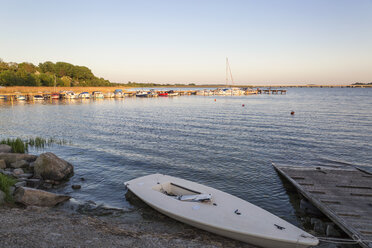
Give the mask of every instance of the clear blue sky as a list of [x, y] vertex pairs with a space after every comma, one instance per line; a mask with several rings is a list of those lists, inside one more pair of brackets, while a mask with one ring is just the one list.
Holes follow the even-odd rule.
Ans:
[[1, 31], [0, 40], [0, 58], [7, 62], [31, 62], [35, 64], [46, 61], [62, 61], [90, 67], [94, 74], [116, 82], [197, 83], [225, 83], [225, 57], [229, 59], [234, 79], [237, 84], [322, 83], [333, 83], [372, 82], [372, 0], [227, 0], [141, 0], [137, 1], [49, 0], [0, 0]]

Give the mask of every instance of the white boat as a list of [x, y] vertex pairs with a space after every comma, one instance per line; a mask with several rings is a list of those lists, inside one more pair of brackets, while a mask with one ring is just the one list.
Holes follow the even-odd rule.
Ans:
[[115, 96], [116, 95], [112, 92], [108, 92], [104, 94], [104, 98], [114, 98]]
[[104, 97], [103, 93], [99, 91], [93, 91], [92, 96], [93, 98], [98, 99], [103, 99]]
[[116, 89], [114, 92], [115, 99], [116, 98], [123, 98], [123, 91], [120, 89]]
[[137, 97], [150, 97], [150, 92], [146, 91], [137, 91], [136, 96]]
[[65, 97], [68, 99], [73, 99], [77, 98], [77, 95], [72, 91], [67, 91]]
[[90, 98], [90, 94], [87, 92], [83, 92], [79, 94], [78, 97], [83, 99], [87, 99]]
[[22, 101], [26, 100], [26, 97], [23, 95], [17, 95], [16, 98], [18, 101]]
[[303, 248], [317, 245], [319, 242], [317, 238], [276, 216], [259, 207], [239, 198], [216, 189], [186, 180], [161, 174], [152, 174], [125, 182], [126, 187], [143, 201], [160, 212], [174, 219], [207, 231], [262, 247], [273, 248]]
[[41, 95], [34, 95], [33, 98], [33, 100], [44, 100], [44, 97]]
[[166, 93], [168, 93], [168, 96], [178, 96], [179, 94], [180, 93], [173, 91], [175, 90], [170, 90]]

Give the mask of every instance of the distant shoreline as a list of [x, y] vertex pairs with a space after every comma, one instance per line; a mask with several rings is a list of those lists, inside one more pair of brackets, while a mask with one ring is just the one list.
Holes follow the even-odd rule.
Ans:
[[25, 86], [16, 86], [0, 87], [0, 94], [15, 93], [15, 92], [24, 93], [41, 93], [46, 92], [75, 91], [79, 92], [88, 91], [86, 92], [100, 91], [104, 93], [112, 92], [116, 89], [124, 89], [128, 90], [138, 88], [223, 88], [227, 87], [252, 88], [372, 88], [372, 85], [227, 85], [229, 86], [223, 85], [180, 85], [162, 86], [136, 87], [121, 86], [117, 86], [97, 87], [49, 87]]

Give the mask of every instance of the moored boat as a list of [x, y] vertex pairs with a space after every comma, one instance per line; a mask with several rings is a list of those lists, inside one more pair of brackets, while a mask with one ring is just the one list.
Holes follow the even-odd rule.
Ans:
[[21, 101], [27, 100], [25, 99], [27, 98], [23, 95], [16, 95], [16, 98], [15, 96], [16, 100]]
[[166, 92], [162, 92], [158, 93], [158, 96], [168, 96], [168, 93]]
[[150, 95], [151, 94], [147, 91], [137, 91], [136, 96], [137, 97], [149, 97]]
[[115, 94], [112, 92], [108, 92], [104, 94], [104, 98], [111, 98], [115, 97]]
[[116, 98], [122, 98], [123, 96], [123, 91], [120, 89], [116, 89], [114, 92], [115, 99]]
[[50, 97], [52, 99], [59, 99], [60, 98], [60, 94], [58, 93], [52, 93]]
[[68, 99], [73, 99], [77, 98], [77, 95], [72, 91], [67, 91], [65, 96], [67, 100]]
[[83, 99], [87, 99], [90, 98], [90, 94], [87, 92], [83, 92], [79, 94], [78, 97]]
[[44, 97], [41, 95], [34, 95], [33, 98], [33, 100], [44, 100]]
[[168, 92], [167, 90], [168, 96], [178, 96], [179, 94], [180, 93], [173, 91], [175, 90], [169, 90]]
[[295, 226], [259, 207], [241, 199], [216, 189], [186, 180], [170, 176], [158, 174], [153, 174], [125, 182], [127, 188], [143, 201], [160, 212], [174, 219], [207, 231], [262, 247], [273, 248], [304, 248], [317, 245], [320, 241], [315, 237]]
[[103, 93], [99, 91], [93, 91], [92, 96], [93, 98], [98, 99], [103, 99], [104, 97]]

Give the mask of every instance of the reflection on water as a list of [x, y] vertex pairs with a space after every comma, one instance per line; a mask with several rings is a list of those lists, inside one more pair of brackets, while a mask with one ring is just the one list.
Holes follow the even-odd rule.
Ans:
[[[369, 148], [372, 142], [372, 112], [371, 89], [289, 89], [287, 95], [213, 96], [186, 96], [170, 98], [134, 98], [94, 100], [86, 99], [32, 102], [12, 102], [0, 101], [0, 138], [15, 137], [25, 138], [39, 136], [47, 138], [52, 137], [71, 141], [72, 145], [46, 148], [75, 165], [75, 175], [68, 184], [82, 184], [82, 189], [74, 192], [69, 186], [62, 190], [78, 199], [89, 200], [117, 207], [133, 208], [124, 197], [126, 191], [123, 182], [139, 176], [157, 172], [187, 179], [211, 186], [245, 199], [299, 226], [294, 209], [280, 179], [272, 167], [271, 161], [280, 165], [307, 166], [329, 165], [334, 166], [361, 166], [368, 169], [372, 158], [372, 154]], [[291, 116], [290, 111], [295, 111], [295, 115]], [[43, 151], [30, 151], [38, 154]]]

